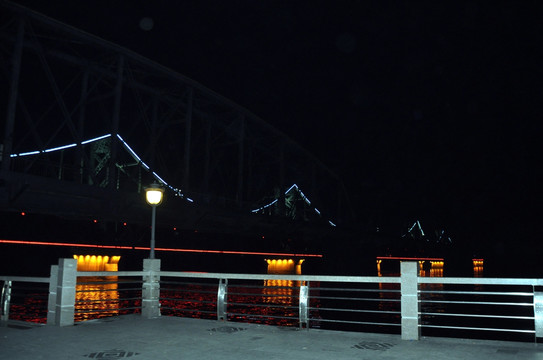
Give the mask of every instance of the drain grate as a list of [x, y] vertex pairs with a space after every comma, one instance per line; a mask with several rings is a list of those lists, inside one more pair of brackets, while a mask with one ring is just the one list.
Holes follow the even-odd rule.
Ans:
[[226, 326], [222, 326], [224, 327], [221, 327], [209, 329], [206, 331], [212, 332], [231, 333], [246, 330], [246, 328], [241, 328]]
[[105, 359], [109, 360], [114, 359], [121, 359], [139, 355], [139, 353], [131, 352], [123, 350], [115, 349], [111, 349], [113, 350], [107, 350], [88, 354], [84, 355], [83, 356], [94, 359]]
[[365, 350], [385, 351], [389, 349], [395, 345], [395, 344], [388, 343], [368, 342], [361, 342], [357, 344], [352, 347], [355, 348]]

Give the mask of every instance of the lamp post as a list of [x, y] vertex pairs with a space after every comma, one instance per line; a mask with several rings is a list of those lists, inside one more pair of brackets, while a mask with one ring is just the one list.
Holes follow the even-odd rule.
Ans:
[[150, 259], [155, 259], [155, 229], [156, 211], [156, 207], [162, 202], [164, 189], [160, 187], [160, 185], [154, 182], [151, 186], [145, 189], [146, 193], [146, 200], [148, 204], [152, 206], [152, 223], [151, 232], [150, 255]]

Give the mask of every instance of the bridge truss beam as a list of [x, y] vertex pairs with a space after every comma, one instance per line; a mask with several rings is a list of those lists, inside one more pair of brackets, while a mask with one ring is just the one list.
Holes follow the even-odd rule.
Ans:
[[[230, 208], [248, 212], [278, 198], [275, 214], [282, 216], [289, 214], [285, 206], [285, 190], [294, 182], [311, 196], [311, 205], [325, 211], [327, 217], [339, 223], [349, 212], [343, 209], [347, 195], [338, 176], [299, 144], [248, 110], [193, 80], [129, 50], [7, 1], [1, 0], [0, 5], [0, 76], [2, 105], [6, 113], [2, 142], [1, 168], [4, 185], [0, 208], [11, 210], [24, 206], [12, 192], [25, 188], [20, 184], [6, 184], [7, 179], [21, 179], [22, 174], [37, 179], [41, 177], [81, 185], [81, 190], [88, 186], [129, 193], [141, 193], [143, 187], [157, 175], [182, 197], [202, 206], [214, 208]], [[127, 144], [138, 155], [139, 161], [122, 147]], [[111, 136], [92, 143], [84, 141], [105, 135]], [[58, 151], [49, 151], [67, 144], [76, 144]]]

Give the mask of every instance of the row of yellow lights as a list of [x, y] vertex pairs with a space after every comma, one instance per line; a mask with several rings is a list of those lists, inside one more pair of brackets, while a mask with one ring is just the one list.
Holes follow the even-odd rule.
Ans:
[[120, 256], [112, 256], [110, 260], [110, 257], [106, 255], [105, 256], [99, 255], [73, 255], [74, 259], [78, 260], [79, 261], [84, 261], [86, 262], [93, 261], [109, 263], [111, 259], [111, 263], [116, 263], [120, 260]]
[[118, 271], [118, 264], [120, 260], [121, 256], [116, 256], [86, 255], [73, 255], [73, 258], [78, 261], [77, 266], [77, 271]]

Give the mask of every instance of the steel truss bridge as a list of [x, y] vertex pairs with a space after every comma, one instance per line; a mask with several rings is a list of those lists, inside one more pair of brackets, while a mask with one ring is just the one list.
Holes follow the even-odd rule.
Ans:
[[91, 218], [148, 223], [150, 210], [143, 199], [143, 188], [156, 180], [166, 188], [166, 199], [157, 218], [159, 225], [174, 224], [179, 228], [230, 231], [259, 231], [263, 228], [326, 229], [342, 224], [349, 212], [345, 210], [347, 195], [339, 176], [293, 140], [250, 111], [195, 81], [127, 49], [10, 2], [0, 0], [0, 102], [5, 120], [0, 129], [1, 152], [0, 177], [0, 212], [24, 211], [70, 217]]

